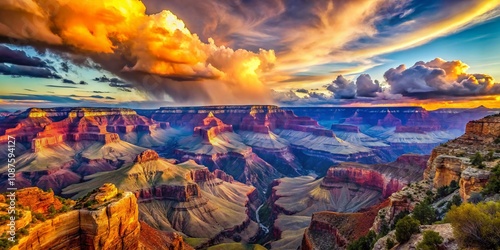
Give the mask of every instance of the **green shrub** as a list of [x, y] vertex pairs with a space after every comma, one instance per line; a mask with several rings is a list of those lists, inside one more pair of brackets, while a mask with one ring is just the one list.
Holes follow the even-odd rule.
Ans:
[[428, 203], [426, 202], [420, 202], [420, 203], [416, 205], [413, 211], [413, 218], [414, 218], [420, 222], [420, 224], [427, 225], [429, 225], [433, 223], [437, 218], [435, 209]]
[[453, 228], [455, 236], [462, 247], [466, 248], [497, 249], [500, 244], [500, 202], [491, 202], [486, 203], [482, 202], [477, 204], [465, 203], [457, 207], [453, 207], [447, 214], [445, 219], [450, 222]]
[[396, 244], [392, 239], [393, 238], [387, 238], [386, 243], [386, 249], [389, 250], [393, 248]]
[[370, 230], [368, 234], [365, 236], [363, 236], [356, 240], [352, 242], [347, 246], [347, 250], [355, 250], [372, 249], [372, 248], [375, 243], [377, 239], [377, 236], [375, 232], [371, 230]]
[[396, 225], [396, 233], [395, 231], [396, 238], [399, 243], [404, 243], [408, 241], [414, 233], [418, 233], [420, 224], [418, 220], [415, 219], [410, 216], [405, 216], [405, 217], [398, 221]]
[[423, 235], [423, 239], [419, 244], [418, 242], [417, 249], [420, 250], [437, 250], [439, 249], [439, 245], [443, 242], [443, 238], [437, 232], [433, 231], [424, 231]]
[[70, 210], [68, 206], [67, 205], [63, 205], [59, 211], [60, 213], [64, 213], [69, 211]]
[[485, 167], [484, 163], [483, 165], [483, 160], [484, 160], [482, 155], [478, 152], [476, 152], [475, 155], [470, 158], [470, 160], [471, 164], [481, 169]]
[[482, 191], [483, 196], [484, 195], [488, 195], [493, 194], [500, 193], [500, 164], [497, 164], [491, 171], [490, 176], [486, 185]]
[[395, 227], [398, 221], [405, 217], [405, 216], [409, 215], [409, 211], [405, 210], [397, 214], [394, 218], [394, 223], [391, 227], [391, 230], [395, 229]]

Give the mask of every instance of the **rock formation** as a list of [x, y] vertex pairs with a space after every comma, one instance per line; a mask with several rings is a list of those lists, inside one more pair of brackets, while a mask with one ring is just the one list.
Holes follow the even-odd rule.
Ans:
[[[426, 179], [431, 180], [435, 188], [450, 185], [451, 181], [458, 181], [460, 188], [460, 194], [463, 200], [467, 200], [472, 192], [478, 192], [485, 186], [490, 174], [490, 169], [498, 163], [497, 157], [495, 151], [499, 148], [495, 142], [496, 138], [500, 138], [500, 115], [492, 115], [479, 120], [469, 122], [466, 127], [465, 134], [434, 149], [429, 160], [429, 163], [424, 175]], [[488, 157], [481, 157], [483, 162], [474, 164], [470, 161], [477, 153], [483, 156], [491, 154], [490, 160]]]
[[254, 194], [255, 188], [235, 181], [225, 173], [220, 170], [211, 172], [205, 167], [197, 164], [193, 161], [188, 161], [176, 165], [162, 158], [158, 158], [158, 154], [152, 150], [146, 150], [137, 156], [136, 161], [125, 165], [117, 170], [95, 174], [87, 177], [87, 181], [79, 184], [72, 185], [65, 189], [63, 193], [78, 198], [82, 197], [90, 191], [109, 182], [115, 184], [121, 190], [129, 191], [135, 194], [139, 202], [140, 218], [154, 228], [172, 232], [176, 231], [192, 237], [213, 239], [215, 243], [220, 238], [231, 237], [235, 234], [247, 235], [243, 238], [247, 240], [256, 234], [258, 228], [254, 222], [250, 220], [247, 211], [255, 198]]
[[[317, 179], [306, 176], [291, 178], [283, 178], [276, 181], [273, 185], [271, 199], [267, 202], [271, 203], [273, 218], [276, 218], [274, 232], [276, 237], [299, 243], [294, 237], [299, 230], [301, 239], [303, 230], [309, 226], [316, 229], [307, 232], [308, 236], [304, 237], [303, 246], [314, 246], [311, 239], [319, 237], [325, 232], [337, 242], [335, 246], [329, 245], [333, 247], [345, 246], [345, 240], [341, 237], [333, 236], [337, 234], [347, 236], [346, 232], [340, 233], [335, 230], [340, 230], [341, 224], [327, 225], [320, 221], [309, 224], [309, 218], [315, 213], [322, 211], [334, 211], [336, 215], [341, 216], [347, 214], [361, 212], [370, 207], [377, 206], [394, 193], [402, 189], [410, 183], [421, 180], [425, 169], [428, 156], [414, 155], [403, 155], [395, 162], [384, 164], [362, 165], [364, 164], [346, 162], [329, 169], [325, 177]], [[363, 227], [366, 232], [372, 225], [379, 209], [391, 205], [391, 199], [382, 206], [377, 208], [371, 217], [367, 217], [366, 223]], [[282, 227], [293, 222], [298, 225], [295, 230], [290, 231]], [[278, 242], [272, 247], [284, 248], [282, 244]], [[298, 246], [286, 245], [286, 247], [296, 247]], [[312, 231], [318, 234], [311, 235]], [[356, 237], [362, 236], [360, 232]], [[359, 215], [360, 221], [363, 216]], [[349, 235], [348, 239], [353, 239]]]
[[[50, 192], [44, 192], [37, 188], [22, 189], [17, 192], [22, 196], [17, 203], [25, 209], [22, 213], [29, 215], [40, 212], [38, 218], [49, 218], [43, 220], [29, 221], [30, 226], [23, 225], [21, 219], [15, 221], [18, 228], [27, 228], [28, 234], [24, 236], [18, 232], [18, 243], [10, 249], [18, 250], [35, 249], [157, 249], [174, 249], [179, 250], [192, 248], [185, 243], [180, 235], [158, 231], [139, 221], [137, 200], [131, 192], [119, 193], [113, 184], [105, 184], [77, 202], [75, 206], [68, 211], [61, 211], [56, 208], [57, 212], [48, 211], [52, 205], [60, 207], [62, 203]], [[76, 202], [69, 200], [64, 201], [72, 206]], [[47, 203], [54, 200], [53, 204]]]

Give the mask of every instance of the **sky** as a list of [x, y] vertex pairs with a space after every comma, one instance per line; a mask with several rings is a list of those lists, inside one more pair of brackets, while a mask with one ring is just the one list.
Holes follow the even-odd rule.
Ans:
[[500, 0], [319, 0], [315, 1], [293, 0], [219, 0], [208, 1], [186, 0], [84, 0], [78, 1], [56, 0], [6, 0], [0, 2], [0, 109], [13, 110], [36, 107], [81, 106], [112, 106], [136, 108], [157, 108], [163, 106], [274, 104], [282, 106], [421, 106], [427, 109], [476, 107], [481, 105], [500, 109]]

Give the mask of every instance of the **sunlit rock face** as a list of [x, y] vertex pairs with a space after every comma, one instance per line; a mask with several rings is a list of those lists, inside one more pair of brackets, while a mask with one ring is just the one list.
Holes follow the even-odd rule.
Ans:
[[[132, 193], [126, 192], [117, 197], [116, 188], [113, 184], [109, 184], [100, 188], [82, 202], [94, 201], [91, 209], [87, 208], [77, 208], [68, 212], [65, 212], [45, 221], [39, 221], [30, 227], [28, 235], [20, 239], [18, 244], [11, 249], [114, 249], [118, 248], [123, 249], [137, 249], [139, 245], [140, 224], [138, 218], [138, 208], [135, 196]], [[37, 188], [28, 190], [20, 190], [24, 197], [19, 204], [23, 204], [37, 210], [43, 214], [48, 215], [48, 211], [49, 204], [44, 205], [39, 196], [41, 194], [45, 197], [54, 199], [53, 193], [45, 193]], [[37, 200], [41, 202], [25, 202], [25, 200]], [[61, 204], [56, 202], [54, 207], [58, 206], [60, 209]], [[106, 197], [106, 200], [102, 200], [98, 197]]]
[[[463, 199], [467, 200], [472, 192], [479, 192], [486, 184], [489, 178], [490, 171], [497, 163], [495, 150], [499, 149], [495, 141], [500, 135], [500, 115], [493, 115], [481, 119], [469, 122], [466, 127], [465, 134], [434, 149], [429, 160], [428, 166], [424, 174], [425, 178], [432, 182], [434, 187], [438, 187], [450, 185], [451, 181], [456, 181], [460, 187], [460, 194]], [[470, 159], [477, 153], [481, 154], [483, 158], [482, 166], [472, 164]], [[491, 159], [485, 156], [492, 153]]]

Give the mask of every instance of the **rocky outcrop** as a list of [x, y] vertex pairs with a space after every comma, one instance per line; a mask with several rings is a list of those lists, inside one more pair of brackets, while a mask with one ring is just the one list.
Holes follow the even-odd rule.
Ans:
[[463, 200], [468, 200], [472, 192], [480, 192], [488, 181], [490, 174], [490, 170], [484, 170], [471, 167], [467, 167], [463, 172], [462, 170], [459, 182], [460, 189], [459, 193]]
[[394, 178], [394, 179], [384, 175], [379, 172], [374, 170], [349, 166], [345, 167], [338, 167], [330, 168], [327, 173], [320, 186], [327, 189], [338, 188], [339, 183], [352, 183], [363, 187], [372, 189], [377, 190], [381, 192], [383, 197], [386, 198], [391, 194], [399, 190], [407, 184], [405, 181]]
[[31, 147], [34, 152], [37, 152], [43, 148], [56, 145], [68, 141], [97, 141], [105, 143], [115, 142], [120, 139], [118, 133], [122, 134], [135, 133], [150, 133], [157, 129], [165, 129], [169, 128], [169, 124], [164, 122], [157, 122], [142, 116], [137, 115], [135, 111], [130, 109], [110, 108], [72, 108], [38, 109], [34, 108], [18, 114], [14, 114], [3, 120], [0, 126], [0, 144], [8, 140], [7, 136], [16, 137], [18, 142], [27, 143], [31, 143]]
[[[428, 163], [428, 166], [424, 174], [425, 179], [432, 181], [434, 188], [450, 185], [451, 181], [458, 181], [460, 188], [460, 194], [463, 200], [467, 200], [472, 192], [479, 192], [486, 184], [488, 180], [491, 168], [497, 164], [495, 153], [498, 144], [493, 141], [500, 136], [500, 115], [493, 115], [479, 120], [469, 122], [466, 127], [466, 133], [459, 137], [435, 148], [432, 153]], [[492, 153], [492, 157], [482, 157], [482, 163], [473, 165], [470, 159], [477, 154], [484, 156]]]
[[[138, 210], [136, 198], [132, 193], [124, 193], [119, 196], [113, 195], [114, 185], [108, 185], [97, 190], [88, 198], [81, 201], [78, 206], [84, 206], [91, 203], [90, 207], [82, 208], [57, 215], [53, 218], [33, 225], [29, 228], [29, 234], [23, 238], [19, 239], [19, 243], [11, 249], [75, 249], [137, 249], [139, 242], [140, 225], [138, 219]], [[30, 189], [26, 195], [31, 197], [37, 200], [37, 195], [44, 192]], [[110, 200], [103, 201], [95, 200], [95, 197], [106, 197]]]
[[145, 163], [143, 162], [158, 160], [159, 158], [159, 156], [157, 152], [153, 150], [146, 150], [144, 151], [138, 155], [136, 157], [134, 161], [134, 162], [139, 163]]
[[350, 132], [355, 133], [359, 133], [360, 131], [358, 126], [345, 124], [332, 124], [331, 126], [331, 130], [335, 131]]
[[[424, 225], [420, 226], [420, 233], [413, 234], [409, 240], [409, 241], [403, 244], [397, 244], [393, 249], [403, 250], [416, 249], [417, 245], [423, 240], [423, 232], [428, 231], [433, 231], [438, 233], [443, 238], [443, 242], [439, 245], [439, 249], [459, 249], [458, 242], [453, 233], [453, 229], [450, 223], [443, 224], [429, 225]], [[386, 243], [389, 238], [394, 242], [398, 243], [395, 236], [395, 231], [391, 231], [385, 236], [377, 240], [372, 249], [375, 250], [383, 250], [387, 249]]]
[[185, 242], [183, 238], [180, 234], [173, 232], [171, 233], [157, 230], [151, 227], [147, 224], [141, 221], [140, 224], [140, 238], [139, 243], [138, 250], [150, 250], [157, 249], [161, 248], [171, 250], [194, 250], [194, 248], [189, 245]]
[[466, 130], [465, 133], [467, 134], [481, 136], [486, 137], [484, 136], [489, 136], [493, 138], [497, 138], [500, 137], [500, 115], [492, 115], [494, 116], [489, 116], [482, 119], [469, 122], [466, 126]]
[[452, 181], [459, 182], [462, 171], [469, 165], [469, 159], [446, 155], [438, 155], [432, 162], [431, 168], [434, 169], [433, 174], [434, 172], [433, 183], [434, 187], [438, 188], [444, 186], [449, 186]]
[[362, 211], [355, 213], [340, 213], [324, 211], [324, 212], [313, 213], [309, 227], [305, 230], [300, 249], [304, 250], [321, 249], [345, 249], [347, 243], [357, 239], [362, 236], [367, 234], [379, 210], [389, 204], [387, 200], [377, 205], [370, 207]]
[[383, 119], [379, 119], [377, 122], [377, 126], [388, 127], [397, 127], [402, 125], [402, 124], [401, 120], [397, 118], [388, 110], [386, 115]]
[[[160, 250], [164, 249], [175, 250], [192, 250], [190, 246], [185, 243], [179, 234], [162, 232], [152, 228], [143, 222], [139, 222], [137, 200], [133, 194], [129, 192], [122, 193], [117, 191], [116, 187], [112, 184], [106, 184], [90, 193], [86, 197], [79, 201], [73, 209], [67, 212], [58, 212], [54, 215], [45, 212], [48, 200], [54, 197], [52, 193], [44, 192], [36, 188], [24, 189], [17, 191], [23, 195], [18, 204], [24, 204], [25, 208], [29, 207], [45, 215], [48, 219], [43, 221], [39, 220], [31, 223], [29, 227], [25, 227], [28, 231], [28, 235], [20, 237], [16, 246], [10, 248], [16, 250], [43, 249], [125, 249]], [[18, 228], [24, 227], [21, 220], [16, 220]], [[31, 210], [25, 210], [24, 214], [31, 217]], [[67, 200], [64, 202], [73, 205], [75, 201]], [[44, 202], [36, 202], [42, 200]]]
[[31, 187], [29, 188], [25, 188], [20, 190], [16, 192], [17, 199], [17, 203], [26, 208], [28, 208], [33, 212], [45, 214], [49, 214], [49, 207], [53, 206], [57, 210], [61, 209], [63, 205], [60, 200], [55, 197], [53, 192], [45, 192], [37, 187]]

